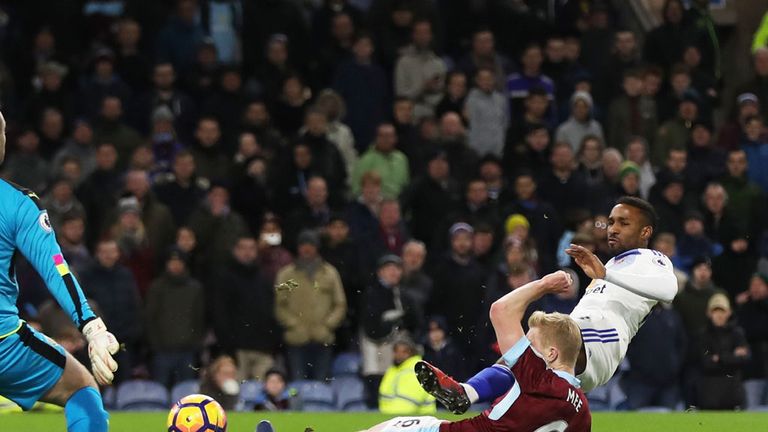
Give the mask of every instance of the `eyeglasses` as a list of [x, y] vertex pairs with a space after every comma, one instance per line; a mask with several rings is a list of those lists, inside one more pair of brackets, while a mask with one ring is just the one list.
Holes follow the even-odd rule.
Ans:
[[596, 229], [600, 229], [604, 230], [607, 229], [607, 223], [602, 221], [596, 221], [594, 222], [594, 226]]

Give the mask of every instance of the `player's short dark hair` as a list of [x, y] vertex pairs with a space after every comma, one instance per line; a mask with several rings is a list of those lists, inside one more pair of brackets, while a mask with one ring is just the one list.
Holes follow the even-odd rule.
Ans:
[[646, 221], [646, 224], [655, 230], [656, 228], [658, 217], [654, 207], [647, 201], [637, 197], [627, 196], [623, 196], [617, 200], [616, 205], [622, 204], [633, 207], [639, 210]]

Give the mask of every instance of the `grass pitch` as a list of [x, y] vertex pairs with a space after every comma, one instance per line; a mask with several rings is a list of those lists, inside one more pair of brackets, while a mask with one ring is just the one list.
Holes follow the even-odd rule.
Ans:
[[[751, 412], [731, 413], [693, 412], [664, 414], [650, 413], [593, 413], [593, 432], [643, 432], [650, 431], [697, 432], [768, 431], [768, 413], [755, 413]], [[229, 417], [228, 432], [253, 432], [258, 421], [265, 419], [271, 420], [278, 432], [303, 432], [306, 426], [312, 426], [316, 432], [344, 432], [359, 431], [392, 417], [374, 413], [232, 413]], [[0, 415], [0, 430], [7, 432], [57, 432], [66, 430], [63, 414], [38, 413]], [[110, 432], [144, 432], [165, 430], [166, 414], [155, 412], [149, 413], [111, 413]], [[450, 420], [459, 418], [442, 412], [440, 417]]]

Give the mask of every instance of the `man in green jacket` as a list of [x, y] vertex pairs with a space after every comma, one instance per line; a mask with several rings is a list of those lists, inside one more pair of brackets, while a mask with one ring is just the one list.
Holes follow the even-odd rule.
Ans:
[[389, 123], [378, 125], [376, 139], [370, 149], [366, 151], [357, 164], [353, 172], [353, 191], [355, 195], [359, 195], [361, 188], [360, 180], [365, 173], [372, 171], [378, 172], [382, 180], [381, 188], [384, 198], [397, 199], [403, 189], [409, 182], [409, 164], [407, 156], [397, 149], [397, 134], [393, 125]]

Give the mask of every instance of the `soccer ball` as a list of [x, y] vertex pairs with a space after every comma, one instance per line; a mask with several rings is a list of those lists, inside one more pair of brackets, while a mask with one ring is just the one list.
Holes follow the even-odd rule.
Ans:
[[212, 398], [208, 396], [200, 394], [192, 394], [181, 399], [175, 403], [169, 414], [167, 422], [169, 432], [225, 432], [227, 424], [226, 413], [219, 403]]

